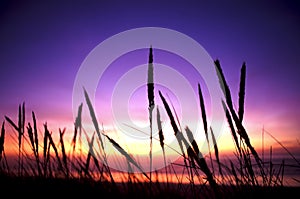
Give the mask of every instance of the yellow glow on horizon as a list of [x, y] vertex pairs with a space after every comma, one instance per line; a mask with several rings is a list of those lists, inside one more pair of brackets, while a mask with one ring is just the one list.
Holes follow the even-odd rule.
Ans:
[[[139, 157], [149, 157], [150, 146], [150, 141], [147, 134], [146, 139], [142, 140], [133, 138], [121, 132], [117, 132], [116, 128], [103, 125], [104, 133], [114, 140], [129, 154]], [[255, 119], [251, 120], [249, 116], [245, 120], [245, 127], [248, 133], [251, 143], [257, 151], [261, 151], [262, 145], [265, 151], [269, 151], [271, 147], [279, 149], [283, 147], [265, 132], [264, 136], [264, 144], [262, 144], [262, 127], [260, 123], [255, 123]], [[74, 135], [74, 125], [73, 121], [56, 121], [55, 119], [47, 121], [48, 128], [52, 135], [53, 140], [61, 156], [61, 147], [59, 141], [59, 128], [61, 129], [66, 128], [64, 139], [65, 149], [68, 155], [72, 150], [71, 142]], [[286, 129], [283, 125], [276, 125], [275, 121], [272, 125], [265, 125], [266, 130], [273, 135], [286, 147], [290, 149], [299, 148], [299, 143], [295, 137], [286, 135], [282, 136], [282, 131], [283, 133]], [[223, 131], [217, 139], [218, 148], [220, 153], [227, 153], [232, 154], [236, 151], [234, 142], [228, 125], [225, 122]], [[165, 124], [164, 129], [166, 156], [174, 156], [178, 157], [181, 152], [174, 134], [173, 130], [169, 124]], [[9, 123], [5, 123], [5, 127], [6, 133], [4, 146], [6, 155], [18, 155], [18, 136], [16, 131], [11, 127]], [[81, 153], [87, 154], [89, 149], [87, 142], [87, 138], [91, 139], [92, 136], [95, 131], [92, 123], [86, 124], [81, 136], [82, 142], [82, 146]], [[102, 135], [105, 145], [105, 149], [108, 155], [112, 155], [118, 157], [122, 157], [121, 153]], [[153, 140], [153, 157], [162, 159], [162, 150], [159, 141], [158, 135], [156, 134]], [[201, 151], [205, 155], [207, 155], [208, 151], [204, 133], [200, 132], [198, 137], [196, 137], [197, 142]], [[44, 124], [38, 121], [39, 150], [41, 155], [43, 148]], [[23, 140], [23, 150], [29, 155], [33, 154], [29, 141], [27, 130], [25, 130], [25, 140]], [[97, 133], [95, 135], [94, 150], [99, 154], [100, 147]], [[79, 135], [77, 135], [77, 150], [79, 150]], [[297, 129], [293, 129], [293, 133], [297, 134]], [[213, 147], [211, 141], [211, 150], [213, 153]], [[78, 155], [79, 151], [74, 152]]]

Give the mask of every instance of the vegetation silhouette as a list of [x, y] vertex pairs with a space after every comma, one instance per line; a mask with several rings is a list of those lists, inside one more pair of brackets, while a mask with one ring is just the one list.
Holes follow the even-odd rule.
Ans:
[[[46, 194], [50, 197], [56, 197], [60, 194], [70, 197], [79, 195], [88, 196], [95, 196], [105, 195], [111, 198], [241, 198], [268, 197], [286, 197], [300, 194], [300, 186], [292, 187], [284, 185], [285, 169], [286, 165], [284, 161], [275, 168], [271, 156], [268, 162], [261, 158], [252, 144], [243, 123], [245, 108], [244, 110], [246, 77], [246, 63], [242, 64], [240, 77], [238, 103], [238, 110], [234, 110], [230, 89], [227, 83], [219, 60], [214, 60], [216, 72], [225, 100], [221, 101], [231, 134], [235, 145], [234, 158], [222, 161], [220, 157], [218, 145], [212, 127], [208, 126], [205, 103], [200, 84], [198, 84], [199, 103], [206, 141], [210, 149], [209, 135], [211, 136], [214, 155], [209, 151], [208, 157], [204, 157], [189, 127], [184, 128], [185, 132], [182, 132], [174, 107], [172, 111], [162, 92], [158, 92], [168, 116], [180, 149], [182, 164], [176, 164], [166, 165], [165, 147], [170, 147], [165, 143], [160, 118], [160, 111], [157, 106], [157, 125], [159, 132], [159, 139], [152, 138], [152, 115], [155, 108], [154, 96], [153, 59], [152, 45], [149, 50], [147, 90], [150, 127], [150, 173], [144, 171], [137, 160], [132, 156], [118, 143], [101, 129], [87, 91], [83, 88], [86, 104], [95, 130], [90, 138], [82, 124], [82, 118], [83, 102], [78, 107], [78, 113], [74, 123], [74, 132], [71, 142], [71, 153], [67, 153], [64, 140], [65, 129], [59, 129], [59, 141], [56, 145], [46, 122], [43, 124], [44, 130], [41, 137], [39, 137], [36, 114], [32, 111], [32, 122], [25, 123], [25, 103], [19, 104], [17, 123], [6, 115], [2, 125], [0, 139], [0, 183], [2, 195], [8, 194], [15, 196], [20, 194], [36, 198]], [[109, 166], [104, 145], [105, 138], [128, 163], [128, 173], [123, 172], [124, 180], [116, 183], [115, 176], [116, 172]], [[18, 140], [17, 167], [11, 167], [5, 153], [5, 120], [17, 132]], [[152, 172], [152, 140], [158, 141], [161, 147], [165, 168], [166, 182], [158, 182], [158, 171]], [[189, 179], [189, 183], [183, 183], [179, 180], [174, 183], [169, 180], [170, 174], [181, 175], [176, 173], [174, 166], [179, 166], [186, 171], [185, 175]], [[293, 167], [300, 168], [299, 160], [279, 141], [274, 137], [277, 142], [286, 150], [294, 161]], [[87, 155], [81, 152], [82, 132], [85, 136], [89, 147]], [[143, 176], [130, 172], [135, 166]], [[24, 147], [25, 144], [30, 146], [31, 151], [27, 151]], [[299, 179], [294, 180], [299, 183]]]

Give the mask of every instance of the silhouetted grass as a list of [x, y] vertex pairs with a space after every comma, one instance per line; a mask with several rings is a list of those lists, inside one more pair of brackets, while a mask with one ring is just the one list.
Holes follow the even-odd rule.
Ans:
[[[263, 162], [251, 143], [249, 135], [244, 126], [246, 74], [246, 66], [244, 62], [241, 68], [238, 101], [238, 112], [234, 108], [231, 93], [220, 64], [219, 59], [215, 61], [216, 71], [224, 97], [221, 101], [235, 147], [234, 159], [222, 159], [212, 125], [208, 126], [204, 100], [200, 84], [198, 86], [199, 103], [206, 142], [210, 151], [209, 129], [213, 146], [214, 158], [209, 150], [209, 157], [204, 157], [190, 128], [186, 126], [183, 134], [175, 108], [171, 109], [167, 101], [161, 91], [158, 92], [167, 114], [180, 150], [176, 150], [164, 142], [164, 135], [162, 129], [160, 111], [157, 106], [157, 123], [159, 138], [152, 137], [152, 113], [154, 107], [153, 56], [151, 47], [150, 49], [147, 88], [150, 128], [150, 173], [145, 172], [137, 160], [126, 151], [117, 141], [100, 129], [96, 115], [87, 91], [83, 88], [83, 94], [94, 128], [94, 132], [86, 132], [82, 124], [82, 118], [83, 102], [78, 107], [78, 112], [74, 124], [74, 130], [71, 142], [71, 153], [67, 153], [65, 137], [66, 129], [58, 129], [58, 132], [50, 132], [47, 123], [43, 123], [44, 133], [38, 134], [37, 120], [34, 112], [32, 112], [32, 123], [25, 123], [25, 102], [19, 105], [17, 122], [13, 122], [7, 115], [2, 124], [0, 139], [0, 178], [1, 196], [13, 189], [12, 195], [21, 193], [34, 198], [46, 193], [50, 197], [57, 197], [58, 193], [63, 193], [72, 198], [81, 194], [85, 197], [107, 195], [111, 198], [244, 198], [267, 197], [288, 197], [300, 194], [300, 188], [286, 187], [284, 181], [286, 164], [284, 159], [277, 168], [273, 162], [273, 151], [270, 147], [269, 162]], [[109, 166], [104, 145], [105, 140], [114, 147], [119, 154], [126, 159], [128, 166], [128, 172], [123, 174], [124, 180], [116, 182], [114, 170]], [[17, 167], [10, 168], [5, 153], [6, 140], [5, 121], [17, 132], [17, 140], [18, 156]], [[162, 173], [166, 174], [166, 182], [159, 182], [158, 177], [158, 171], [152, 172], [152, 140], [160, 143], [165, 167]], [[167, 166], [165, 148], [167, 147], [180, 154], [180, 162], [174, 162]], [[300, 168], [299, 160], [276, 138], [267, 132], [292, 158], [295, 162], [294, 167]], [[87, 153], [82, 153], [82, 146], [76, 144], [82, 141], [81, 132], [83, 132], [89, 147]], [[59, 137], [57, 144], [53, 138], [53, 133], [58, 133]], [[132, 172], [134, 166], [138, 169], [142, 176]], [[174, 183], [171, 179], [172, 173], [178, 181]], [[179, 167], [182, 171], [181, 175], [174, 167]], [[28, 145], [31, 151], [25, 150], [24, 145]], [[182, 183], [183, 178], [188, 179], [188, 183]], [[175, 122], [174, 113], [177, 120]], [[89, 133], [93, 134], [89, 138]], [[214, 168], [218, 168], [217, 173]], [[299, 178], [294, 181], [299, 182]]]
[[154, 77], [153, 58], [152, 45], [150, 48], [148, 64], [147, 86], [148, 107], [149, 113], [150, 131], [150, 146], [149, 157], [150, 161], [149, 165], [150, 171], [150, 188], [151, 190], [152, 180], [152, 161], [153, 163], [152, 157], [153, 139], [152, 120], [152, 116], [155, 105], [154, 96]]
[[159, 139], [160, 145], [162, 149], [164, 162], [166, 175], [167, 184], [167, 186], [169, 181], [168, 178], [168, 169], [166, 161], [166, 157], [164, 143], [164, 138], [161, 122], [161, 118], [158, 106], [157, 109], [157, 125], [159, 133]]

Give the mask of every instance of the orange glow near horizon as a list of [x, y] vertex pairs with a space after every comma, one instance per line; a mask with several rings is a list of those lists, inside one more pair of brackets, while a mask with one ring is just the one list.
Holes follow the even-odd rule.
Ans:
[[[265, 126], [260, 126], [260, 124], [251, 123], [250, 118], [246, 118], [245, 126], [249, 136], [251, 143], [257, 151], [261, 151], [263, 146], [265, 151], [269, 151], [271, 147], [276, 151], [276, 149], [284, 151], [281, 145], [268, 134], [269, 133], [277, 139], [285, 147], [291, 151], [296, 152], [300, 147], [299, 141], [294, 137], [281, 136], [281, 132], [286, 131], [285, 127], [278, 126], [274, 126], [275, 123], [272, 123], [271, 130]], [[113, 139], [130, 154], [135, 155], [148, 156], [149, 150], [148, 139], [139, 143], [123, 134], [117, 133], [115, 128], [108, 126], [103, 126], [105, 133]], [[71, 151], [71, 144], [74, 134], [74, 126], [73, 122], [68, 120], [60, 121], [59, 122], [53, 119], [46, 122], [50, 132], [56, 145], [60, 147], [59, 138], [59, 129], [67, 128], [63, 138], [67, 153]], [[226, 122], [224, 125], [223, 131], [217, 139], [218, 148], [221, 154], [233, 154], [236, 150], [232, 136], [227, 124]], [[4, 146], [6, 155], [18, 155], [18, 136], [16, 131], [12, 128], [10, 124], [6, 122], [5, 127], [6, 133]], [[166, 148], [174, 147], [166, 154], [169, 155], [178, 155], [179, 149], [176, 142], [174, 142], [175, 137], [172, 128], [168, 127], [168, 133], [165, 133], [165, 140]], [[86, 135], [82, 132], [82, 143], [84, 143], [83, 151], [88, 152], [87, 137], [91, 139], [94, 126], [90, 126], [85, 129]], [[204, 155], [208, 153], [207, 144], [205, 140], [204, 131], [202, 136], [196, 139], [200, 148]], [[157, 135], [153, 142], [153, 148], [154, 156], [158, 157], [162, 155], [158, 137]], [[44, 134], [44, 126], [38, 120], [38, 126], [40, 151], [42, 151], [43, 138]], [[26, 139], [24, 141], [23, 149], [30, 154], [32, 149], [30, 147], [28, 135], [26, 129], [25, 134]], [[107, 149], [118, 155], [107, 139], [106, 142]], [[265, 132], [263, 136], [262, 132], [263, 127], [265, 127]], [[262, 139], [264, 139], [264, 144], [262, 143]], [[294, 130], [296, 134], [298, 130]], [[171, 147], [167, 145], [171, 143]], [[213, 152], [213, 147], [210, 148]], [[77, 137], [78, 140], [79, 135]]]

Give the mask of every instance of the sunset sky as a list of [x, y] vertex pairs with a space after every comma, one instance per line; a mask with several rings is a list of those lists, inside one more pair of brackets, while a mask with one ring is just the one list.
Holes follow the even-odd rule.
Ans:
[[[25, 102], [29, 120], [31, 111], [35, 111], [39, 124], [47, 122], [52, 132], [67, 126], [67, 133], [72, 136], [73, 127], [72, 96], [74, 82], [80, 66], [90, 52], [101, 42], [114, 35], [130, 29], [144, 27], [159, 27], [171, 29], [182, 33], [196, 40], [207, 52], [213, 60], [219, 59], [231, 90], [235, 106], [237, 101], [240, 69], [244, 61], [247, 66], [245, 116], [244, 123], [252, 141], [260, 147], [261, 131], [263, 127], [288, 147], [299, 146], [300, 132], [300, 94], [299, 90], [300, 76], [300, 5], [294, 1], [209, 1], [152, 1], [1, 1], [0, 6], [0, 94], [0, 116], [3, 121], [5, 115], [17, 121], [18, 104]], [[95, 102], [100, 107], [107, 103], [108, 105], [97, 110], [99, 121], [113, 132], [107, 112], [111, 102], [105, 102], [122, 74], [139, 65], [146, 65], [142, 70], [147, 71], [148, 49], [128, 53], [114, 62], [99, 84]], [[201, 77], [193, 74], [187, 63], [171, 53], [158, 50], [154, 47], [154, 63], [172, 66], [175, 74], [184, 74], [188, 85], [195, 89]], [[136, 124], [143, 126], [148, 124], [146, 87], [139, 87], [129, 102], [130, 115], [138, 120]], [[180, 99], [171, 97], [175, 106], [185, 111], [193, 110], [195, 108], [180, 103]], [[231, 138], [229, 133], [220, 138], [220, 147], [228, 148], [224, 143]], [[276, 144], [274, 140], [266, 135], [269, 145]], [[167, 119], [163, 109], [161, 108], [162, 117]], [[204, 98], [209, 108], [210, 99]], [[168, 93], [168, 88], [162, 88], [164, 93]], [[205, 96], [209, 96], [204, 85]], [[121, 70], [119, 65], [125, 65]], [[8, 131], [12, 129], [7, 125]]]

